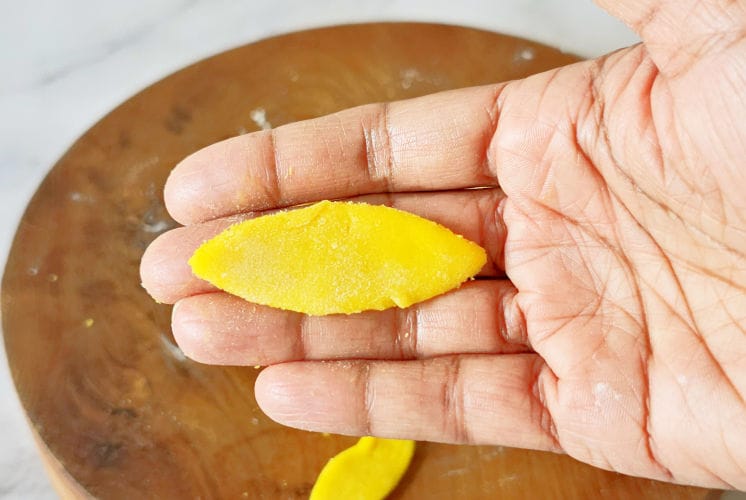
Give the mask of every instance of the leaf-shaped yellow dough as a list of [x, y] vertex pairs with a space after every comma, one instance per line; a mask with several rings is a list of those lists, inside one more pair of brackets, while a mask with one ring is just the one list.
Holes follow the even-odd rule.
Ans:
[[362, 437], [355, 445], [343, 451], [331, 459], [322, 470], [310, 494], [310, 500], [379, 500], [384, 498], [391, 492], [401, 479], [410, 463], [415, 447], [415, 441]]
[[359, 312], [365, 310], [381, 310], [395, 306], [404, 308], [455, 288], [478, 272], [486, 261], [485, 250], [436, 223], [393, 208], [359, 203], [323, 201], [307, 207], [280, 212], [245, 221], [232, 226], [197, 249], [189, 262], [195, 275], [230, 293], [252, 302], [313, 315]]

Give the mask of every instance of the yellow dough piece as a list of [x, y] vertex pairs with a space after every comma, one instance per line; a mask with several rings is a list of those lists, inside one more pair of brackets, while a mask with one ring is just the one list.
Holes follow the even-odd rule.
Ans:
[[315, 315], [381, 310], [396, 306], [403, 308], [453, 289], [477, 273], [486, 261], [485, 250], [435, 222], [393, 208], [360, 203], [323, 201], [307, 207], [275, 213], [235, 224], [199, 247], [189, 261], [194, 274], [223, 290], [254, 303]]
[[334, 499], [355, 500], [379, 500], [385, 498], [399, 482], [409, 465], [415, 449], [415, 442], [407, 440], [384, 439], [371, 437], [362, 437], [355, 445], [343, 451], [331, 459], [322, 470], [310, 494], [310, 500], [330, 500]]

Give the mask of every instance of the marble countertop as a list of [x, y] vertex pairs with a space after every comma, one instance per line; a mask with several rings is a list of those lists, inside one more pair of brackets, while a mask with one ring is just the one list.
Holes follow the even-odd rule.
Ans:
[[[103, 2], [91, 0], [43, 1], [5, 3], [0, 21], [0, 61], [3, 71], [0, 87], [0, 205], [0, 260], [4, 265], [17, 224], [30, 197], [50, 167], [78, 136], [124, 99], [183, 66], [226, 49], [280, 33], [333, 24], [386, 20], [439, 22], [477, 27], [530, 38], [588, 57], [595, 56], [637, 41], [630, 31], [589, 2], [578, 0], [479, 0], [320, 0], [309, 2], [298, 0], [138, 0], [127, 2]], [[0, 356], [0, 498], [56, 498], [44, 473], [4, 361], [4, 351]]]

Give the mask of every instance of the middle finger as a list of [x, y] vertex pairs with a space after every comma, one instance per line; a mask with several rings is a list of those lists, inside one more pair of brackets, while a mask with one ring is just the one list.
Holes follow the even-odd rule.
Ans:
[[[506, 233], [500, 210], [505, 195], [498, 188], [429, 193], [410, 193], [371, 195], [353, 198], [348, 200], [388, 205], [435, 221], [483, 247], [487, 251], [488, 261], [478, 275], [492, 277], [502, 275], [503, 261], [502, 252]], [[217, 291], [212, 285], [194, 276], [188, 264], [189, 258], [200, 245], [233, 224], [259, 214], [253, 213], [240, 216], [216, 220], [172, 230], [158, 237], [146, 251], [141, 264], [142, 284], [157, 301], [164, 303], [173, 303], [190, 295]]]

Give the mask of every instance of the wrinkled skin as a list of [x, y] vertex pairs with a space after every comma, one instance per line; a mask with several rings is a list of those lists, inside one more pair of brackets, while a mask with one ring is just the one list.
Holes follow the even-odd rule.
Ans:
[[[257, 381], [256, 398], [266, 413], [280, 423], [312, 430], [465, 443], [491, 443], [564, 452], [593, 465], [633, 475], [706, 486], [746, 488], [746, 88], [746, 3], [739, 1], [604, 1], [606, 8], [637, 30], [645, 43], [611, 55], [506, 84], [455, 91], [386, 105], [374, 105], [225, 141], [194, 154], [174, 169], [165, 191], [171, 215], [187, 226], [160, 236], [142, 259], [142, 281], [154, 298], [175, 304], [173, 322], [175, 336], [187, 355], [209, 364], [269, 364]], [[341, 317], [307, 317], [250, 304], [219, 292], [193, 278], [185, 262], [197, 245], [235, 220], [266, 210], [327, 198], [345, 198], [385, 203], [437, 220], [484, 246], [492, 257], [480, 280], [413, 308]]]

